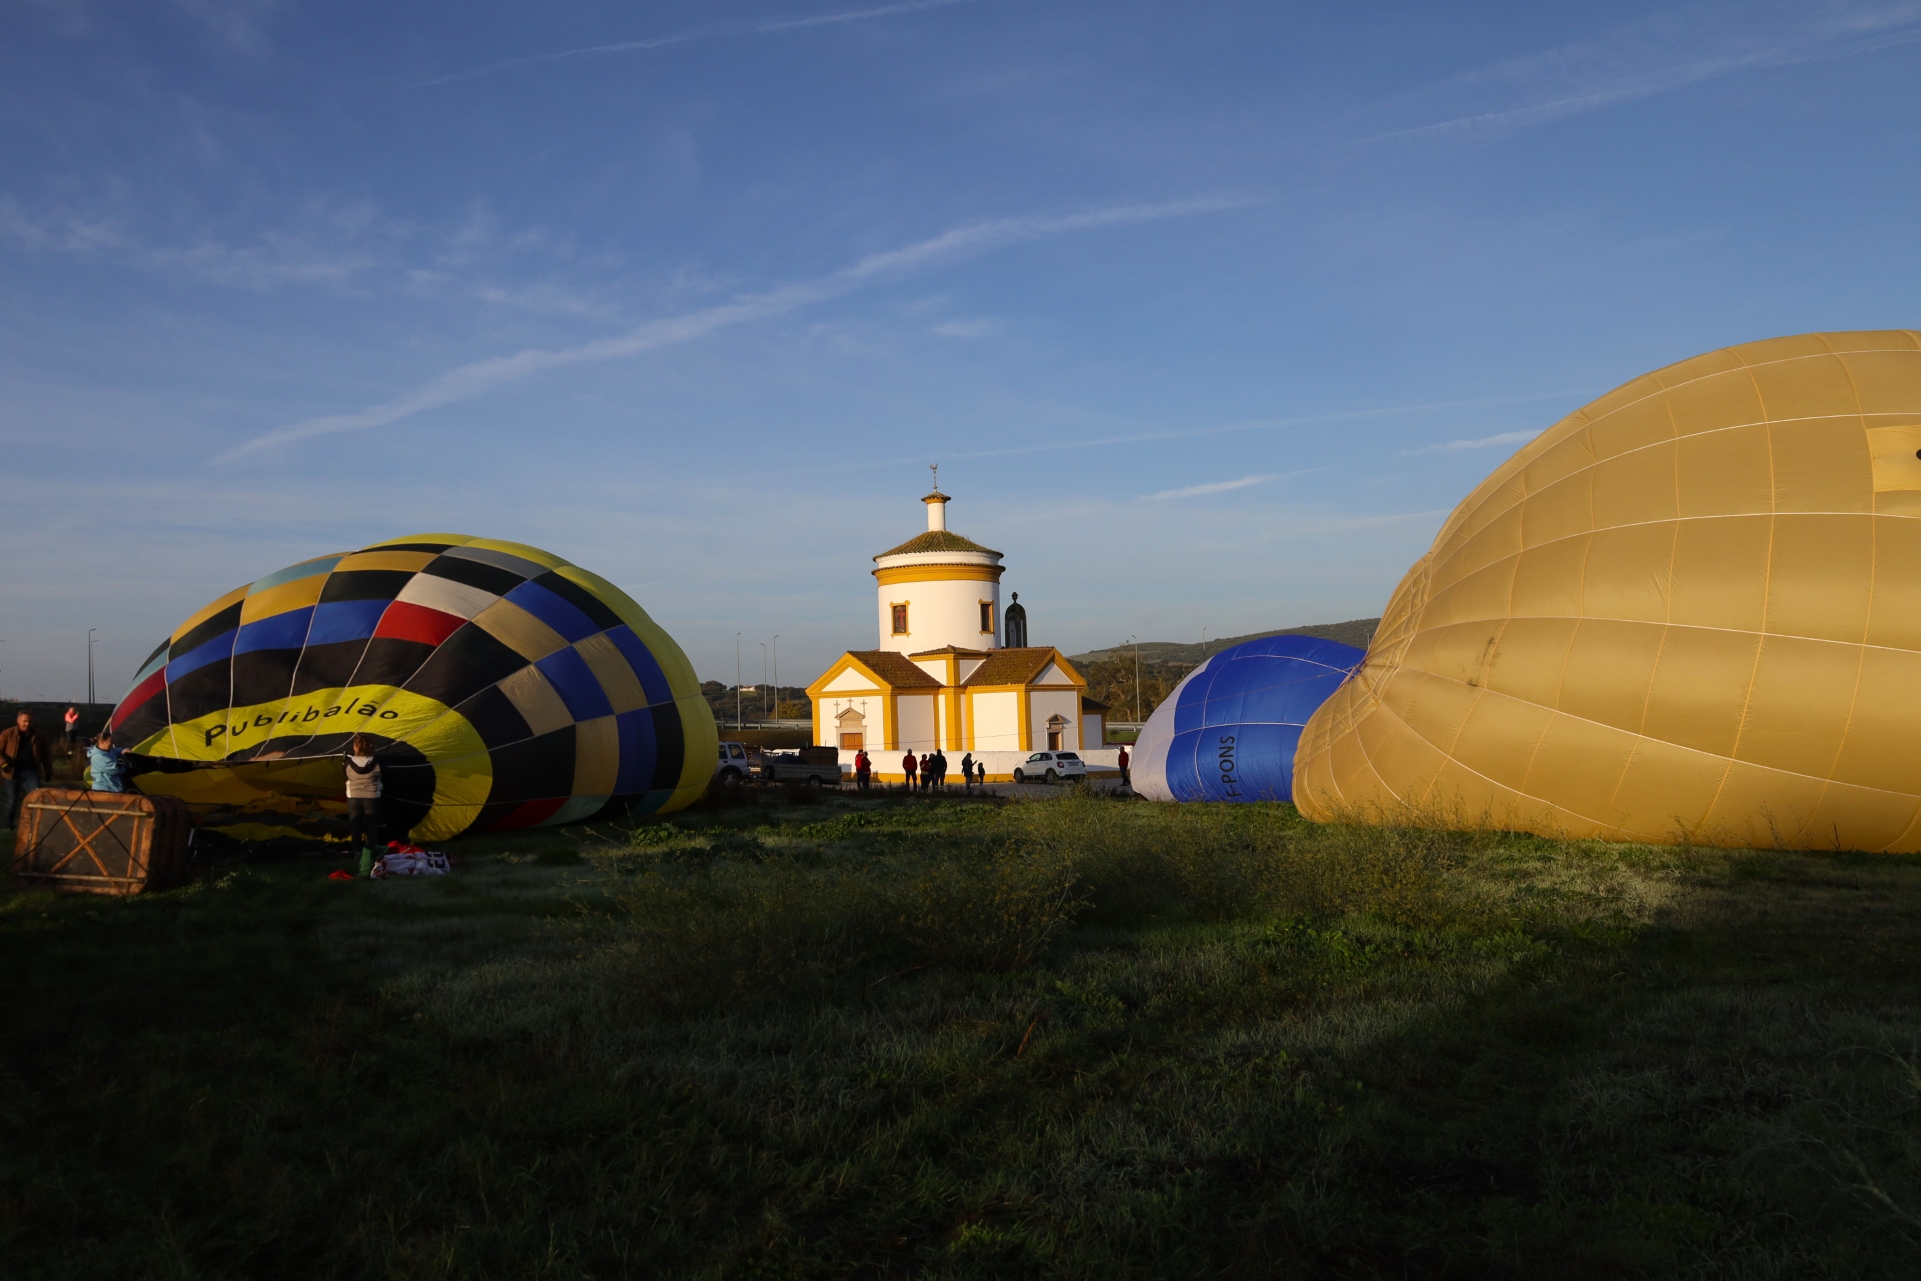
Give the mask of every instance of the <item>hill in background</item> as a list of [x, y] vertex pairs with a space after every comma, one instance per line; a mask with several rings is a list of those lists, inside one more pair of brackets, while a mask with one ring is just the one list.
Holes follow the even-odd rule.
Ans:
[[1124, 645], [1068, 656], [1088, 682], [1088, 696], [1109, 706], [1109, 722], [1142, 721], [1204, 657], [1246, 641], [1277, 635], [1310, 636], [1366, 648], [1380, 620], [1375, 618], [1276, 630], [1214, 640], [1205, 643], [1143, 642], [1138, 647], [1138, 665], [1134, 645]]
[[[1142, 663], [1175, 661], [1196, 664], [1205, 656], [1247, 641], [1275, 635], [1300, 635], [1322, 638], [1365, 649], [1381, 619], [1373, 618], [1274, 630], [1208, 641], [1204, 651], [1201, 643], [1143, 642], [1137, 647]], [[1116, 658], [1125, 652], [1131, 662], [1136, 646], [1121, 645], [1069, 656], [1070, 661], [1079, 666]]]

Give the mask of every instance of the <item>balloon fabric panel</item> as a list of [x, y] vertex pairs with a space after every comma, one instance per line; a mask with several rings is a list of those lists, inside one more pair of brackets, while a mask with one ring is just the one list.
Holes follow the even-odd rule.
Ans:
[[1563, 419], [1504, 463], [1458, 507], [1394, 593], [1361, 670], [1310, 721], [1299, 748], [1296, 800], [1310, 817], [1389, 815], [1403, 820], [1488, 823], [1558, 836], [1898, 851], [1921, 850], [1921, 549], [1921, 334], [1879, 330], [1773, 339], [1710, 353], [1638, 378]]

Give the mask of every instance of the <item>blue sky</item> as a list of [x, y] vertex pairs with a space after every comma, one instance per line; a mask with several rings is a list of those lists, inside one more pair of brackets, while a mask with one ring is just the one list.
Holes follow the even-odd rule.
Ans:
[[1037, 640], [1074, 652], [1128, 637], [1181, 640], [1374, 614], [1450, 508], [1524, 440], [1594, 396], [1649, 369], [1730, 343], [1807, 330], [1921, 325], [1921, 3], [1635, 5], [1132, 3], [1101, 0], [501, 4], [37, 0], [0, 9], [0, 468], [11, 514], [0, 556], [0, 694], [68, 698], [84, 690], [84, 630], [97, 626], [103, 698], [182, 617], [217, 594], [303, 557], [436, 528], [531, 541], [619, 581], [683, 643], [703, 676], [732, 680], [737, 630], [755, 680], [760, 643], [778, 634], [783, 680], [809, 680], [841, 649], [874, 643], [870, 557], [920, 528], [928, 462], [939, 462], [953, 527], [1004, 552]]

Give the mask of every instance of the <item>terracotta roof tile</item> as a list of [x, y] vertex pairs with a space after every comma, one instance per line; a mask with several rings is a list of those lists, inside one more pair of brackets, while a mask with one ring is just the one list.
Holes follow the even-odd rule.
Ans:
[[991, 686], [1027, 684], [1037, 677], [1056, 653], [1053, 647], [1030, 647], [997, 650], [962, 682], [963, 686]]
[[984, 553], [997, 556], [1001, 554], [950, 531], [935, 531], [929, 530], [884, 553], [880, 556], [940, 552], [961, 552]]
[[910, 661], [905, 655], [894, 651], [875, 650], [871, 651], [849, 651], [850, 655], [893, 688], [940, 688], [942, 683]]

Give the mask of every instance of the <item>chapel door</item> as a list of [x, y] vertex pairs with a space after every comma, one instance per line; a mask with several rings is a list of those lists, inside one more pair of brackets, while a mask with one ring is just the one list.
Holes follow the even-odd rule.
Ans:
[[859, 710], [851, 707], [844, 710], [836, 717], [839, 745], [842, 750], [859, 750], [864, 748], [864, 714]]

